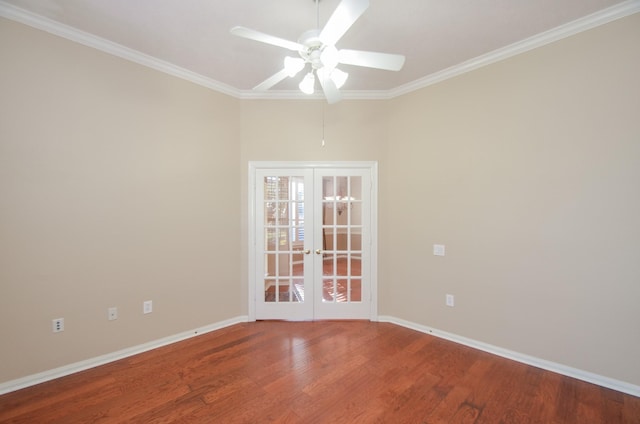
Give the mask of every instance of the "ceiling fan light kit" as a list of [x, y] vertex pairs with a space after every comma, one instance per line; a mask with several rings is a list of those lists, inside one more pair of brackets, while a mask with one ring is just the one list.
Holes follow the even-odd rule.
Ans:
[[300, 90], [304, 93], [309, 95], [314, 93], [315, 78], [313, 74], [313, 72], [308, 72], [302, 80], [299, 85]]
[[252, 89], [260, 91], [268, 90], [288, 77], [294, 77], [309, 65], [309, 70], [299, 84], [300, 90], [306, 94], [314, 94], [316, 77], [319, 81], [325, 97], [330, 104], [340, 101], [342, 97], [339, 90], [344, 84], [348, 77], [348, 73], [336, 67], [341, 64], [394, 71], [399, 71], [404, 64], [405, 57], [401, 55], [376, 52], [343, 49], [339, 50], [334, 46], [346, 32], [365, 11], [369, 6], [369, 0], [342, 0], [331, 16], [322, 30], [315, 29], [304, 32], [297, 43], [240, 26], [231, 28], [231, 33], [237, 36], [281, 47], [299, 53], [299, 58], [285, 56], [283, 69], [257, 85]]
[[337, 68], [330, 69], [326, 67], [317, 70], [316, 73], [321, 80], [327, 78], [331, 79], [338, 89], [342, 87], [346, 81], [348, 77], [348, 73], [345, 72]]

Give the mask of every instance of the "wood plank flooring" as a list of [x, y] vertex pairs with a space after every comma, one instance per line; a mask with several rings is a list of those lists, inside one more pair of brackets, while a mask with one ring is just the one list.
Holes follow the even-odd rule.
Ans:
[[53, 381], [0, 396], [0, 423], [355, 423], [633, 423], [640, 424], [640, 398], [631, 396], [525, 365], [392, 324], [353, 321], [285, 322], [266, 321], [240, 324]]

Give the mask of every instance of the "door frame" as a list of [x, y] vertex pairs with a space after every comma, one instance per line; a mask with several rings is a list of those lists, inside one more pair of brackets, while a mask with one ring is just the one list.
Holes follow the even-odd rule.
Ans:
[[371, 180], [371, 204], [370, 271], [370, 312], [369, 321], [378, 321], [378, 281], [377, 276], [378, 212], [378, 161], [252, 161], [248, 161], [248, 167], [248, 279], [248, 321], [256, 321], [256, 284], [255, 280], [256, 262], [256, 212], [255, 208], [256, 196], [255, 178], [257, 169], [278, 169], [299, 168], [313, 169], [324, 168], [365, 169], [370, 172]]

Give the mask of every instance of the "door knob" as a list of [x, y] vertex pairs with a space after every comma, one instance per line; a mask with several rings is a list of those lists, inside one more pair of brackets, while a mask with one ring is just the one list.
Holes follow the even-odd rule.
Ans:
[[315, 253], [319, 255], [322, 254], [322, 250], [320, 249], [316, 249]]
[[306, 249], [305, 251], [304, 249], [304, 253], [308, 255], [309, 253], [310, 255], [310, 249]]

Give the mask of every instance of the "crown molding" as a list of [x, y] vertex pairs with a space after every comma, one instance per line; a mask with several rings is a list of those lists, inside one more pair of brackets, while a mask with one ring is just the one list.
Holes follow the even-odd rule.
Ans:
[[[298, 90], [279, 90], [263, 91], [241, 90], [238, 98], [245, 100], [323, 100], [324, 96], [319, 92], [309, 95], [304, 94]], [[342, 100], [387, 100], [391, 98], [388, 91], [380, 90], [341, 90]]]
[[240, 91], [233, 87], [178, 66], [108, 40], [60, 23], [17, 7], [0, 0], [0, 16], [78, 43], [144, 66], [194, 83], [199, 85], [238, 98]]
[[507, 46], [469, 60], [403, 85], [389, 91], [389, 98], [394, 98], [446, 80], [477, 69], [546, 45], [633, 14], [640, 12], [640, 0], [628, 0], [619, 4], [584, 17]]
[[[273, 90], [265, 92], [256, 92], [252, 90], [241, 90], [194, 72], [132, 49], [16, 7], [0, 0], [0, 16], [4, 17], [130, 61], [191, 82], [239, 99], [299, 100], [322, 99], [322, 94], [306, 95], [295, 90]], [[640, 0], [629, 0], [507, 46], [426, 76], [390, 90], [342, 91], [343, 99], [352, 100], [388, 100], [429, 86], [531, 50], [630, 15], [640, 12]]]
[[239, 92], [238, 98], [244, 100], [317, 100], [325, 98], [321, 94], [315, 93], [311, 95], [307, 95], [297, 90], [277, 90], [263, 91], [241, 90]]

